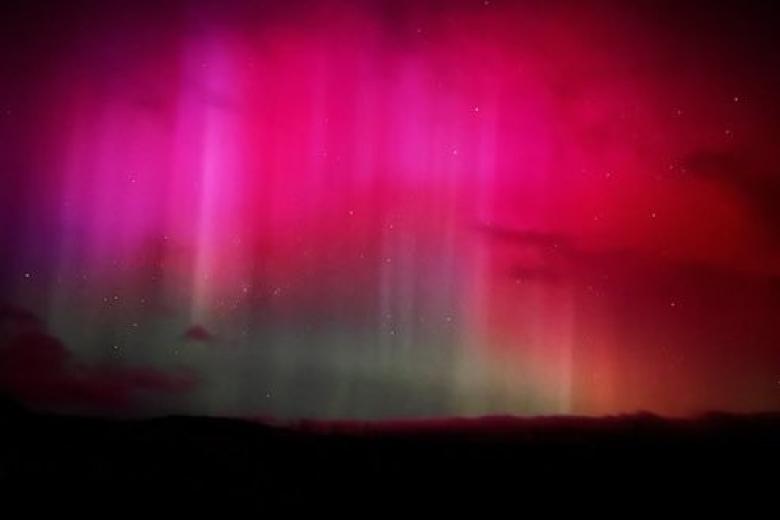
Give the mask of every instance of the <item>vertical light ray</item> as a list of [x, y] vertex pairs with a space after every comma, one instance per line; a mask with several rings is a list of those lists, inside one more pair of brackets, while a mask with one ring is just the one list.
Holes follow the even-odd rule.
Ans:
[[232, 68], [230, 52], [217, 40], [208, 40], [197, 50], [192, 63], [197, 70], [191, 72], [197, 75], [195, 107], [189, 109], [202, 112], [201, 144], [202, 150], [188, 150], [200, 158], [197, 181], [197, 214], [195, 223], [195, 247], [192, 284], [191, 319], [193, 323], [209, 322], [208, 310], [226, 296], [215, 288], [237, 290], [237, 281], [243, 273], [243, 263], [236, 250], [236, 239], [241, 234], [236, 224], [240, 221], [238, 194], [243, 182], [237, 154], [240, 140], [237, 118], [240, 100], [237, 90], [238, 86]]

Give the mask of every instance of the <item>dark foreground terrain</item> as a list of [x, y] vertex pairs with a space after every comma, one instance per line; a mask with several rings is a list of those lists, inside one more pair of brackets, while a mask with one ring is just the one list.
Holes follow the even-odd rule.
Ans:
[[548, 507], [571, 500], [612, 502], [617, 496], [689, 496], [700, 492], [706, 501], [742, 488], [759, 499], [777, 496], [780, 479], [780, 414], [739, 416], [712, 414], [689, 420], [674, 420], [645, 415], [598, 418], [493, 418], [395, 423], [327, 423], [303, 422], [283, 427], [230, 419], [175, 417], [135, 421], [35, 414], [7, 406], [0, 418], [0, 494], [28, 505], [59, 508], [108, 500], [119, 511], [162, 500], [167, 505], [183, 510], [227, 507], [261, 511], [272, 505], [313, 508], [367, 503], [374, 507], [422, 500], [451, 506], [466, 502], [518, 504], [543, 497], [555, 497]]

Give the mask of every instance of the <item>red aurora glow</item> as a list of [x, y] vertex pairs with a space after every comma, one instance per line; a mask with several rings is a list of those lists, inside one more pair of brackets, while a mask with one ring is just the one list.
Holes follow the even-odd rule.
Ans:
[[[55, 30], [49, 48], [31, 37], [21, 43], [27, 61], [42, 64], [35, 72], [10, 59], [6, 66], [8, 111], [2, 123], [8, 180], [4, 218], [14, 226], [2, 236], [15, 252], [6, 262], [5, 299], [39, 313], [55, 333], [85, 359], [195, 368], [209, 383], [173, 407], [222, 413], [265, 413], [287, 416], [370, 417], [499, 413], [616, 413], [644, 409], [673, 415], [711, 409], [743, 411], [776, 409], [780, 403], [778, 214], [771, 195], [778, 194], [776, 73], [769, 74], [761, 27], [724, 26], [729, 10], [705, 13], [681, 7], [667, 15], [618, 3], [477, 2], [303, 2], [275, 8], [238, 2], [223, 6], [174, 4], [165, 11], [93, 9], [89, 16], [61, 12], [73, 25]], [[699, 20], [695, 38], [675, 15]], [[179, 343], [196, 327], [208, 341]]]

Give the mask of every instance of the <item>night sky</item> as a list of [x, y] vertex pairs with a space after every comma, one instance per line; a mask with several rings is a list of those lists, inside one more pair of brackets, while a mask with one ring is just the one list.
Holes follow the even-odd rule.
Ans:
[[712, 410], [750, 412], [780, 409], [780, 62], [777, 15], [749, 2], [342, 1], [21, 2], [0, 12], [0, 392], [41, 410], [152, 415], [174, 412], [274, 418], [387, 418], [441, 416], [651, 413], [683, 415]]

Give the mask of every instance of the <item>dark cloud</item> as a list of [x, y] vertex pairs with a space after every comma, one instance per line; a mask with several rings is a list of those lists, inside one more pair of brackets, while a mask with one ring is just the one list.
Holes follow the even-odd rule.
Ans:
[[186, 330], [183, 335], [183, 338], [188, 341], [201, 342], [211, 342], [214, 338], [213, 334], [207, 330], [204, 326], [200, 325], [193, 325]]
[[39, 319], [31, 312], [9, 305], [0, 305], [0, 341], [4, 342], [9, 338], [29, 332], [35, 332], [41, 330], [43, 326]]
[[720, 151], [704, 150], [690, 154], [682, 163], [692, 174], [719, 182], [733, 190], [743, 197], [749, 207], [761, 218], [772, 234], [773, 240], [780, 240], [780, 207], [778, 203], [780, 199], [780, 172], [773, 172], [754, 166], [748, 159], [737, 153]]
[[187, 392], [197, 383], [195, 377], [190, 372], [170, 373], [147, 367], [90, 366], [78, 361], [61, 341], [47, 332], [40, 321], [31, 312], [5, 305], [0, 311], [0, 391], [34, 407], [97, 410], [131, 411], [141, 393], [164, 394]]
[[519, 246], [539, 248], [547, 250], [566, 251], [572, 248], [570, 236], [562, 233], [553, 233], [542, 230], [514, 229], [506, 227], [492, 226], [482, 226], [481, 230], [485, 232], [491, 238], [509, 243], [513, 243]]

